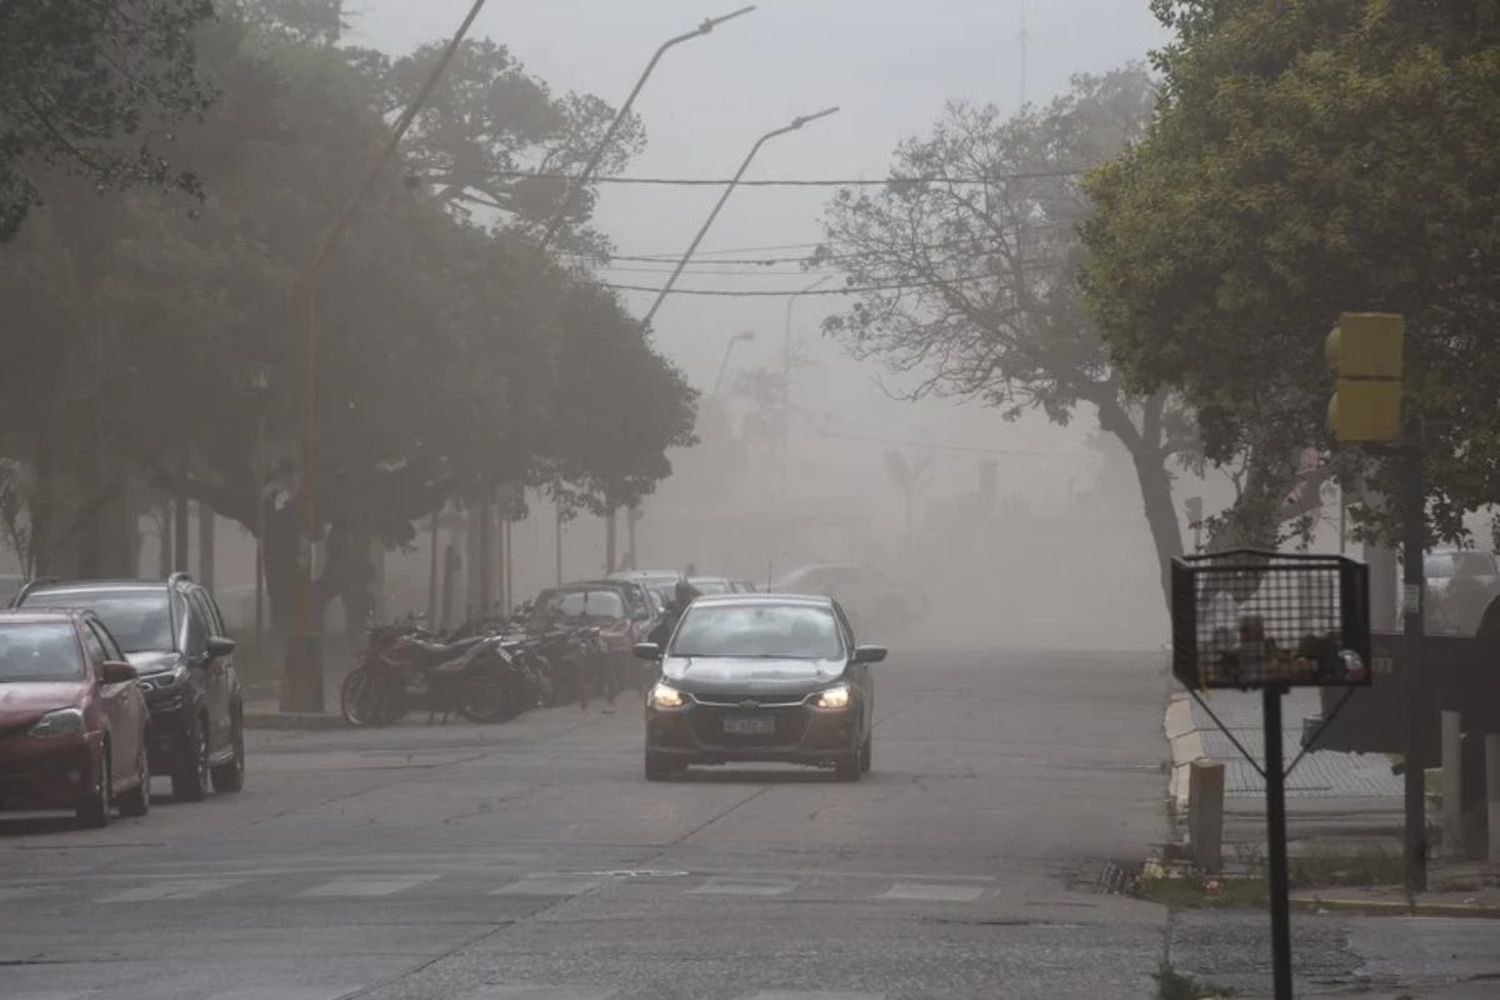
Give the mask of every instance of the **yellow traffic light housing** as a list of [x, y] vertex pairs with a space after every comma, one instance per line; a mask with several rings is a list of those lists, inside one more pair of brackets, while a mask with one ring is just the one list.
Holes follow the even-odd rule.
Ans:
[[1328, 362], [1337, 374], [1336, 391], [1329, 403], [1328, 419], [1330, 430], [1338, 441], [1348, 443], [1392, 442], [1400, 439], [1402, 430], [1402, 366], [1404, 339], [1404, 318], [1398, 314], [1368, 313], [1343, 313], [1328, 337], [1325, 345]]

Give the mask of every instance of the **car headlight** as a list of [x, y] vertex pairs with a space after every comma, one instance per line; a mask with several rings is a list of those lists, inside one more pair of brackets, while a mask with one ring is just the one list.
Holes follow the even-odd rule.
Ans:
[[188, 675], [187, 668], [180, 664], [171, 670], [141, 678], [139, 684], [144, 691], [157, 691], [170, 689], [180, 684], [186, 680]]
[[682, 707], [686, 701], [684, 694], [679, 690], [664, 683], [657, 683], [652, 689], [650, 696], [651, 705], [658, 708], [671, 709]]
[[846, 684], [841, 684], [822, 691], [815, 695], [813, 703], [816, 708], [836, 710], [848, 707], [852, 696], [850, 687]]
[[40, 738], [49, 738], [81, 734], [84, 730], [84, 718], [82, 712], [74, 707], [51, 712], [45, 715], [27, 731], [29, 736]]

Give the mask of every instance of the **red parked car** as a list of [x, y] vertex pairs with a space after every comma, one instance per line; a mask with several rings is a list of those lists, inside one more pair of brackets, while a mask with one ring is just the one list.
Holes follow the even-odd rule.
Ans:
[[114, 805], [126, 816], [143, 816], [150, 807], [146, 733], [149, 715], [136, 673], [98, 617], [85, 610], [0, 612], [0, 808], [73, 809], [82, 826], [104, 827]]

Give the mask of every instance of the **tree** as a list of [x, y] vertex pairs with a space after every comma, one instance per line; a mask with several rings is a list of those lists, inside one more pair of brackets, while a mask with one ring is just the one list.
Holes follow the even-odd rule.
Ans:
[[1143, 67], [1129, 67], [1100, 77], [1076, 77], [1070, 91], [1042, 109], [1029, 107], [1007, 120], [994, 108], [953, 105], [926, 138], [909, 140], [898, 148], [889, 182], [875, 194], [840, 190], [826, 211], [827, 244], [815, 259], [838, 266], [860, 292], [854, 307], [825, 325], [857, 355], [883, 359], [894, 372], [917, 377], [911, 397], [934, 393], [979, 399], [1013, 419], [1035, 408], [1057, 423], [1068, 423], [1080, 403], [1093, 406], [1103, 429], [1119, 439], [1132, 456], [1164, 583], [1171, 559], [1182, 552], [1180, 529], [1172, 501], [1170, 463], [1192, 439], [1166, 392], [1138, 394], [1127, 391], [1085, 309], [1077, 282], [1083, 254], [1076, 230], [1092, 210], [1076, 179], [1080, 171], [1103, 162], [1141, 134], [1149, 118], [1154, 89]]
[[[1429, 517], [1437, 535], [1460, 537], [1462, 513], [1500, 498], [1500, 356], [1494, 341], [1500, 302], [1500, 113], [1500, 5], [1491, 0], [1391, 4], [1374, 0], [1324, 0], [1289, 5], [1268, 0], [1155, 0], [1156, 13], [1177, 37], [1154, 58], [1164, 80], [1156, 119], [1143, 139], [1087, 181], [1098, 211], [1086, 228], [1088, 296], [1116, 362], [1138, 392], [1180, 391], [1196, 413], [1209, 460], [1238, 468], [1256, 485], [1234, 512], [1238, 537], [1269, 544], [1277, 539], [1274, 511], [1301, 450], [1327, 442], [1323, 413], [1332, 387], [1321, 355], [1323, 339], [1342, 310], [1405, 313], [1408, 325], [1406, 404], [1426, 448]], [[1349, 486], [1396, 495], [1393, 468], [1346, 454], [1341, 475]]]
[[0, 6], [0, 241], [12, 239], [31, 208], [43, 198], [34, 174], [59, 165], [104, 192], [139, 183], [197, 191], [198, 180], [166, 159], [161, 148], [172, 144], [172, 123], [202, 112], [212, 95], [197, 72], [193, 33], [214, 14], [212, 0], [10, 0]]

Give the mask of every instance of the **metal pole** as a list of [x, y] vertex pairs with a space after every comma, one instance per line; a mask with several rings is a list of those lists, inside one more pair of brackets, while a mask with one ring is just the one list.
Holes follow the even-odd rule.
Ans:
[[1427, 882], [1427, 851], [1425, 825], [1425, 773], [1421, 760], [1419, 705], [1421, 700], [1422, 678], [1421, 664], [1424, 635], [1423, 605], [1424, 591], [1424, 496], [1421, 446], [1413, 439], [1398, 460], [1403, 464], [1401, 518], [1403, 573], [1403, 716], [1405, 758], [1404, 774], [1404, 878], [1408, 892], [1425, 891]]
[[1292, 1000], [1292, 973], [1290, 938], [1288, 872], [1282, 743], [1281, 700], [1284, 688], [1269, 684], [1263, 690], [1263, 733], [1265, 749], [1266, 800], [1272, 934], [1273, 983], [1275, 1000]]
[[642, 326], [649, 327], [653, 317], [674, 286], [677, 279], [689, 261], [722, 208], [764, 143], [775, 137], [799, 130], [808, 123], [835, 113], [839, 107], [834, 106], [812, 114], [795, 118], [789, 125], [768, 132], [756, 141], [702, 225], [663, 288], [642, 320]]
[[545, 250], [562, 227], [567, 215], [584, 187], [592, 177], [619, 128], [629, 113], [635, 100], [665, 52], [677, 44], [708, 34], [717, 26], [756, 9], [754, 5], [744, 7], [723, 16], [706, 19], [694, 30], [669, 39], [658, 48], [625, 101], [619, 108], [604, 135], [596, 145], [582, 171], [570, 184], [562, 202], [543, 236], [539, 248]]
[[791, 403], [791, 380], [793, 337], [792, 317], [793, 307], [800, 297], [815, 290], [833, 277], [829, 275], [815, 280], [788, 298], [785, 310], [784, 335], [782, 357], [781, 383], [783, 396], [778, 415], [779, 502], [777, 510], [777, 536], [773, 554], [776, 559], [780, 558], [785, 540], [785, 523], [788, 517], [789, 427]]
[[255, 463], [256, 467], [255, 556], [256, 563], [255, 592], [255, 645], [257, 660], [264, 658], [265, 553], [265, 501], [266, 487], [265, 452], [266, 418], [263, 400], [257, 419]]
[[743, 331], [730, 338], [725, 348], [712, 390], [709, 395], [710, 398], [716, 398], [721, 387], [734, 348], [737, 343], [744, 340], [753, 340], [755, 336], [754, 331]]
[[440, 560], [441, 556], [440, 529], [440, 516], [444, 505], [440, 504], [432, 513], [430, 525], [430, 556], [428, 609], [427, 618], [429, 627], [435, 628], [438, 622], [440, 593]]
[[317, 286], [321, 272], [419, 112], [431, 94], [487, 0], [476, 0], [413, 101], [405, 110], [362, 183], [335, 220], [294, 285], [303, 305], [299, 374], [299, 464], [301, 479], [298, 504], [301, 548], [297, 635], [289, 646], [283, 701], [284, 710], [309, 710], [321, 703], [321, 648], [317, 630], [312, 561], [308, 549], [318, 532], [314, 499], [315, 465], [315, 430], [317, 331]]
[[561, 586], [563, 579], [563, 524], [564, 520], [563, 509], [559, 501], [556, 505], [555, 534], [555, 585]]

